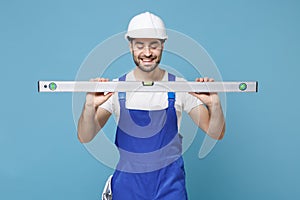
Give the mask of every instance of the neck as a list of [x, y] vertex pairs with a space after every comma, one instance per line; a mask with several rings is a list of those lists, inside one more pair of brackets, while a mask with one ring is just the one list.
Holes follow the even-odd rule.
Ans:
[[165, 70], [161, 69], [158, 67], [153, 70], [154, 71], [149, 72], [145, 72], [141, 70], [137, 67], [133, 71], [135, 79], [138, 81], [161, 81], [163, 79], [165, 72]]

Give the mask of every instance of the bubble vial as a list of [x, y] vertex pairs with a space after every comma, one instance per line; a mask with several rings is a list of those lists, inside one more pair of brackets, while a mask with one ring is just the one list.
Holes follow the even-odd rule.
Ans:
[[239, 84], [239, 88], [242, 92], [243, 91], [247, 89], [247, 84], [246, 83], [243, 83]]
[[53, 91], [56, 90], [57, 86], [54, 82], [51, 82], [49, 85], [49, 89]]

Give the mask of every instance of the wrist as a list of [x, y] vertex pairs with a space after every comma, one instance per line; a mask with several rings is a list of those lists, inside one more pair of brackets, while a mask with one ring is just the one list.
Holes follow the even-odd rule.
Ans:
[[211, 95], [208, 102], [206, 102], [206, 106], [209, 107], [213, 108], [214, 107], [219, 107], [220, 105], [220, 100], [218, 95], [214, 94], [212, 95]]
[[93, 103], [85, 102], [85, 106], [84, 104], [86, 110], [93, 111], [97, 110], [96, 109], [96, 107]]
[[205, 105], [207, 106], [209, 110], [219, 109], [221, 106], [220, 102], [218, 101], [214, 102], [211, 102], [208, 104]]

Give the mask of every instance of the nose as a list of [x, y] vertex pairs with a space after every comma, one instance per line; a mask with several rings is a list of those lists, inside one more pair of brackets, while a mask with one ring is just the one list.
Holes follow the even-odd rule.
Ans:
[[143, 50], [145, 51], [143, 51], [144, 55], [148, 57], [149, 56], [151, 56], [152, 52], [151, 52], [149, 47], [145, 47]]

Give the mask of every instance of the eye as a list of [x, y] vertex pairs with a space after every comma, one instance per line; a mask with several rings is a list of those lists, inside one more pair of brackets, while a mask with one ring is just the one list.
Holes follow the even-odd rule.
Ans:
[[154, 50], [158, 49], [160, 46], [160, 44], [155, 42], [155, 43], [150, 44], [150, 48]]
[[145, 47], [144, 46], [143, 44], [135, 44], [135, 48], [141, 50]]
[[157, 44], [154, 44], [150, 45], [150, 48], [153, 49], [157, 49], [158, 47], [158, 45]]

